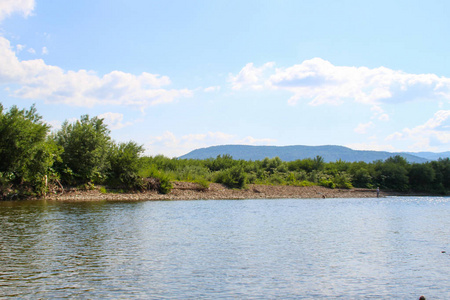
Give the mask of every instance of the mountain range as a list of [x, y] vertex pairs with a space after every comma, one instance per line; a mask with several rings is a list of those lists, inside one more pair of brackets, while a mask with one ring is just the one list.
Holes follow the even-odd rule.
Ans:
[[355, 150], [342, 146], [327, 145], [325, 146], [305, 146], [301, 145], [291, 146], [261, 146], [239, 145], [223, 145], [219, 146], [213, 146], [194, 150], [180, 157], [182, 159], [200, 159], [215, 158], [219, 155], [231, 155], [234, 159], [253, 160], [261, 160], [267, 157], [269, 158], [278, 157], [284, 161], [291, 161], [299, 159], [314, 158], [321, 155], [325, 162], [333, 162], [339, 160], [350, 162], [364, 161], [368, 163], [378, 160], [384, 160], [390, 157], [398, 155], [403, 156], [409, 163], [422, 163], [433, 160], [450, 157], [450, 151], [438, 153], [428, 152], [395, 152], [377, 151]]

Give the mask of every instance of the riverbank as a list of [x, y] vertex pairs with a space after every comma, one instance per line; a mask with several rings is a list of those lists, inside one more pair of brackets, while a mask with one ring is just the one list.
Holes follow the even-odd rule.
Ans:
[[[117, 201], [135, 201], [158, 200], [208, 200], [231, 199], [264, 199], [287, 198], [373, 198], [377, 196], [376, 190], [355, 188], [356, 189], [332, 189], [319, 186], [311, 186], [305, 187], [278, 185], [279, 186], [249, 184], [246, 189], [239, 190], [227, 188], [221, 184], [211, 183], [208, 189], [203, 188], [197, 183], [174, 181], [172, 191], [167, 194], [160, 194], [155, 191], [151, 191], [131, 193], [117, 193], [111, 192], [103, 193], [97, 189], [84, 191], [80, 190], [72, 190], [56, 194], [48, 194], [45, 198], [49, 200], [68, 201], [96, 201], [100, 200]], [[392, 193], [381, 190], [380, 197], [399, 195], [398, 193]]]

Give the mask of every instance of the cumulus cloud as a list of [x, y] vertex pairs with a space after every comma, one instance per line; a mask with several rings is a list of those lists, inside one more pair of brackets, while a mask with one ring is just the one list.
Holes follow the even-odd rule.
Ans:
[[26, 45], [18, 44], [16, 46], [16, 51], [19, 52], [21, 52], [24, 48], [25, 50]]
[[261, 89], [264, 87], [263, 83], [265, 72], [270, 69], [273, 68], [274, 64], [273, 62], [269, 62], [258, 68], [254, 67], [253, 63], [248, 63], [238, 74], [234, 76], [231, 73], [229, 76], [229, 80], [232, 86], [232, 89], [237, 90], [244, 88], [257, 89]]
[[166, 131], [160, 136], [152, 137], [146, 145], [148, 155], [163, 154], [170, 157], [180, 156], [189, 152], [195, 149], [218, 145], [231, 144], [243, 144], [252, 145], [260, 144], [268, 145], [276, 141], [272, 139], [259, 139], [248, 136], [244, 138], [240, 138], [234, 135], [221, 132], [211, 132], [185, 135], [178, 137], [170, 131]]
[[212, 87], [208, 87], [204, 89], [204, 92], [215, 92], [220, 90], [222, 88], [219, 86], [210, 86]]
[[41, 51], [42, 55], [47, 55], [49, 53], [47, 47], [43, 47]]
[[[307, 101], [311, 105], [331, 104], [338, 105], [348, 100], [373, 105], [378, 105], [384, 103], [397, 103], [417, 100], [444, 101], [450, 101], [450, 78], [440, 77], [434, 74], [411, 74], [382, 67], [377, 68], [338, 66], [320, 58], [314, 58], [287, 68], [279, 68], [272, 70], [273, 63], [269, 63], [258, 68], [251, 63], [246, 65], [236, 76], [230, 75], [230, 79], [233, 89], [251, 88], [256, 89], [265, 88], [275, 90], [290, 91], [293, 95], [287, 102], [293, 106], [300, 101]], [[380, 114], [379, 118], [384, 120], [388, 119], [388, 114]], [[264, 76], [268, 70], [273, 71], [268, 76]]]
[[388, 136], [386, 140], [391, 141], [408, 139], [415, 143], [411, 146], [411, 150], [421, 149], [427, 149], [431, 151], [439, 149], [440, 146], [448, 146], [450, 143], [450, 110], [441, 110], [433, 114], [435, 115], [424, 124], [413, 128], [405, 128], [400, 132], [396, 132]]
[[375, 106], [372, 106], [371, 110], [373, 113], [373, 119], [375, 118], [382, 121], [387, 121], [390, 119], [388, 114], [385, 113], [383, 109], [379, 106], [377, 105], [373, 105]]
[[99, 115], [98, 114], [98, 118], [104, 119], [104, 123], [108, 125], [109, 128], [113, 130], [116, 129], [120, 129], [124, 127], [129, 126], [133, 124], [132, 122], [128, 122], [124, 123], [123, 122], [124, 115], [120, 113], [107, 112]]
[[80, 106], [109, 105], [128, 105], [143, 108], [153, 105], [171, 102], [178, 98], [193, 96], [193, 92], [188, 89], [169, 89], [163, 88], [171, 83], [169, 77], [145, 72], [139, 75], [135, 75], [119, 71], [114, 71], [99, 77], [95, 72], [83, 70], [75, 71], [66, 71], [56, 66], [47, 65], [42, 59], [20, 61], [12, 50], [8, 40], [0, 36], [0, 84], [15, 84], [21, 87], [12, 92], [13, 96], [29, 99], [43, 99], [48, 103], [61, 103]]
[[11, 15], [14, 13], [19, 13], [26, 17], [30, 15], [34, 9], [35, 4], [35, 0], [1, 0], [0, 3], [0, 21], [1, 21], [6, 17]]

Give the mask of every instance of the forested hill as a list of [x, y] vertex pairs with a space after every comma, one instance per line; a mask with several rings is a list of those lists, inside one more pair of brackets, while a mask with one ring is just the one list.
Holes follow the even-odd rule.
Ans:
[[183, 159], [200, 159], [215, 158], [219, 155], [231, 155], [234, 159], [253, 160], [261, 160], [267, 157], [269, 158], [278, 157], [284, 161], [293, 161], [298, 159], [313, 158], [319, 155], [323, 158], [325, 162], [333, 162], [339, 160], [350, 162], [364, 161], [368, 163], [378, 160], [384, 160], [390, 157], [398, 155], [403, 156], [409, 163], [423, 163], [430, 160], [437, 159], [438, 157], [449, 157], [450, 152], [441, 153], [441, 156], [437, 153], [430, 159], [430, 152], [426, 153], [428, 156], [421, 157], [420, 153], [395, 153], [380, 151], [369, 151], [353, 150], [349, 148], [341, 146], [260, 146], [238, 145], [224, 145], [222, 146], [215, 146], [204, 148], [194, 150], [180, 157]]

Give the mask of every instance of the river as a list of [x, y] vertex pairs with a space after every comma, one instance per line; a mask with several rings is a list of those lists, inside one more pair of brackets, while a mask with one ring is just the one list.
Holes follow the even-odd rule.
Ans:
[[0, 298], [50, 299], [59, 298], [94, 299], [103, 298], [126, 299], [283, 299], [418, 299], [421, 294], [430, 299], [450, 299], [450, 197], [390, 197], [376, 199], [301, 199], [176, 201], [122, 202], [70, 202], [34, 201], [0, 202]]

